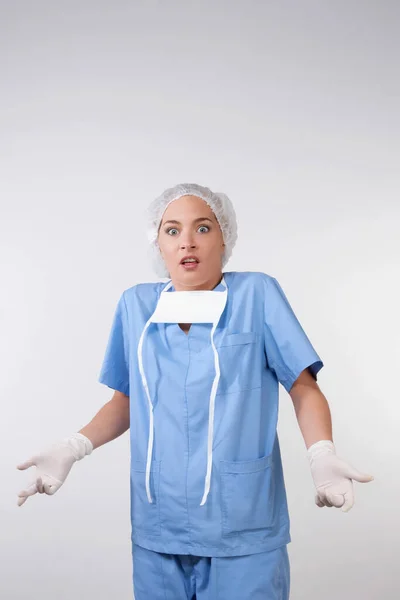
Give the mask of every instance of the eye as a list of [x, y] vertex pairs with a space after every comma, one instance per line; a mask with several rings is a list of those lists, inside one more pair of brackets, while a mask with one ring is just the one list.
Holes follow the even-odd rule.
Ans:
[[[164, 231], [169, 235], [171, 235], [171, 232], [178, 232], [178, 229], [174, 227], [169, 227], [171, 228], [168, 228]], [[198, 230], [203, 229], [205, 229], [207, 233], [210, 229], [211, 228], [207, 225], [202, 225], [200, 226], [199, 226]], [[173, 235], [175, 235], [174, 233]]]

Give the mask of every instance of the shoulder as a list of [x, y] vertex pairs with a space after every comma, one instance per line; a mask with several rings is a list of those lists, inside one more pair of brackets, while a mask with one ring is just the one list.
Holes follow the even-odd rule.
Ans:
[[228, 286], [230, 282], [235, 286], [241, 286], [261, 287], [270, 287], [277, 283], [277, 281], [275, 277], [271, 275], [264, 272], [256, 271], [233, 271], [225, 273], [227, 280]]
[[134, 285], [124, 290], [123, 294], [127, 296], [134, 295], [144, 295], [156, 291], [157, 291], [167, 284], [164, 282], [142, 282]]
[[132, 304], [132, 302], [142, 301], [147, 302], [158, 296], [162, 288], [166, 285], [165, 282], [145, 282], [136, 284], [128, 288], [123, 291], [122, 296], [126, 303]]
[[247, 298], [252, 297], [266, 306], [271, 307], [277, 306], [282, 303], [282, 300], [287, 301], [285, 294], [281, 286], [276, 277], [265, 272], [257, 271], [239, 271], [235, 272], [231, 272], [230, 277], [227, 281], [227, 285], [231, 287], [232, 292], [237, 293], [240, 298]]
[[120, 295], [118, 306], [118, 310], [120, 311], [133, 323], [139, 324], [146, 321], [149, 317], [157, 302], [162, 289], [166, 284], [162, 282], [147, 282], [145, 283], [139, 283], [125, 289]]

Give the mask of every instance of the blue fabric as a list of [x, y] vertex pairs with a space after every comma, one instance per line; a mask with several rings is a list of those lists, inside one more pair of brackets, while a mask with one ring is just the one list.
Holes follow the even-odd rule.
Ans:
[[[137, 347], [143, 328], [155, 309], [164, 282], [138, 284], [126, 290], [119, 299], [99, 381], [130, 396], [131, 493], [132, 542], [155, 552], [220, 557], [236, 556], [271, 551], [290, 542], [290, 525], [277, 430], [279, 381], [288, 392], [302, 370], [309, 368], [315, 378], [323, 364], [295, 315], [277, 279], [261, 272], [224, 272], [228, 289], [228, 301], [215, 332], [214, 341], [219, 355], [221, 374], [216, 397], [213, 445], [213, 462], [210, 493], [205, 505], [201, 506], [207, 462], [208, 402], [215, 373], [213, 352], [210, 341], [211, 324], [192, 324], [187, 334], [175, 323], [151, 323], [146, 332], [143, 344], [143, 363], [154, 408], [154, 444], [150, 483], [153, 503], [148, 503], [145, 487], [145, 472], [149, 431], [149, 409], [138, 366]], [[221, 282], [214, 290], [223, 290]]]
[[133, 575], [135, 600], [285, 600], [289, 600], [290, 586], [290, 564], [286, 545], [272, 551], [237, 557], [202, 557], [186, 555], [172, 555], [155, 552], [133, 545]]
[[124, 293], [119, 300], [114, 316], [104, 359], [99, 377], [99, 381], [113, 389], [122, 392], [129, 397], [129, 332], [126, 301]]

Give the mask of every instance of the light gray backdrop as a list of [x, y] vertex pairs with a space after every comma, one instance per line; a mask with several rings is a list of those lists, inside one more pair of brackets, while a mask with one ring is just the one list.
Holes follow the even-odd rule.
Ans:
[[399, 4], [394, 1], [215, 2], [153, 1], [4, 1], [0, 2], [1, 238], [0, 598], [7, 600], [131, 599], [128, 433], [76, 465], [64, 486], [54, 497], [35, 495], [21, 509], [16, 506], [17, 492], [26, 485], [32, 473], [16, 471], [15, 464], [85, 425], [112, 394], [97, 381], [114, 310], [121, 291], [139, 282], [157, 280], [146, 260], [144, 208], [163, 189], [182, 181], [194, 181], [229, 194], [237, 210], [240, 236], [227, 270], [263, 271], [278, 278], [302, 324], [326, 364], [318, 380], [331, 405], [337, 453], [358, 468], [376, 475], [373, 484], [356, 484], [356, 504], [350, 512], [317, 507], [304, 444], [289, 395], [281, 388], [280, 435], [292, 524], [292, 600], [378, 600], [395, 597], [399, 587], [399, 321], [400, 292], [399, 195]]

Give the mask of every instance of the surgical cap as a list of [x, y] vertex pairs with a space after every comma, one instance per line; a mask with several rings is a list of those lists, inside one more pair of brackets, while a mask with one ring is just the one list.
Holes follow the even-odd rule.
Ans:
[[169, 204], [175, 200], [183, 196], [189, 195], [198, 197], [202, 199], [209, 205], [215, 216], [221, 229], [225, 246], [222, 258], [222, 268], [225, 266], [231, 256], [233, 248], [237, 240], [237, 226], [236, 215], [232, 204], [228, 196], [222, 193], [212, 192], [209, 188], [193, 183], [183, 183], [167, 189], [159, 196], [152, 201], [147, 210], [147, 236], [150, 243], [150, 260], [154, 269], [159, 277], [170, 277], [169, 272], [161, 255], [157, 239], [159, 227], [164, 213]]

